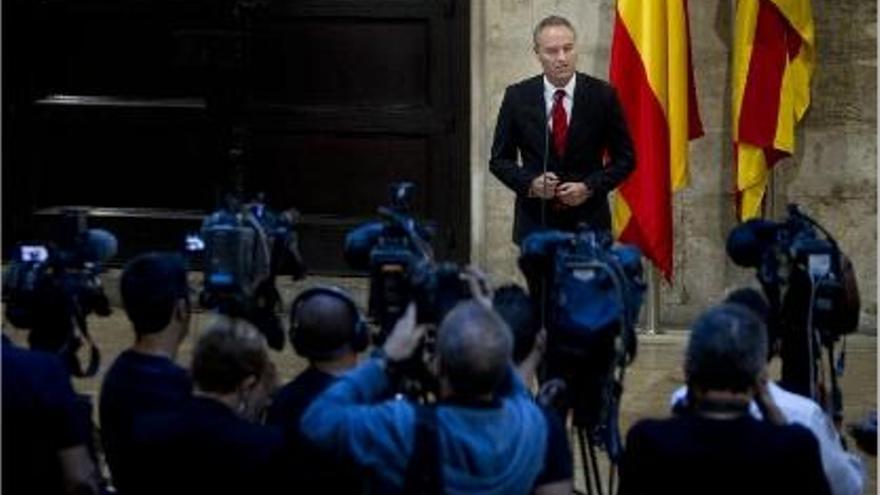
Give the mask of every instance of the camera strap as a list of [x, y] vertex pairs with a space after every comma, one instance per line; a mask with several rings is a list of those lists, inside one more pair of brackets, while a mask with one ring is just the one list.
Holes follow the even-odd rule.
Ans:
[[405, 476], [403, 493], [407, 495], [440, 495], [443, 491], [442, 465], [440, 461], [439, 438], [436, 406], [413, 404], [416, 418], [413, 454], [410, 459]]

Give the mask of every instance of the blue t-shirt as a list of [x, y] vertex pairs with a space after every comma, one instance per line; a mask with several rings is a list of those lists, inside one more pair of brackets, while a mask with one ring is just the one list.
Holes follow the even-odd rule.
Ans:
[[140, 415], [151, 413], [171, 411], [180, 408], [191, 395], [192, 384], [186, 370], [176, 364], [170, 358], [144, 354], [131, 349], [120, 354], [107, 373], [102, 384], [99, 409], [102, 437], [114, 484], [120, 492], [125, 493], [132, 470], [143, 468], [130, 465], [133, 454], [132, 439], [135, 419]]
[[54, 354], [26, 350], [16, 346], [4, 336], [2, 346], [2, 473], [2, 493], [62, 493], [64, 489], [58, 451], [78, 445], [86, 445], [88, 435], [86, 418], [82, 418], [75, 401], [75, 395], [70, 383], [70, 378], [60, 359]]

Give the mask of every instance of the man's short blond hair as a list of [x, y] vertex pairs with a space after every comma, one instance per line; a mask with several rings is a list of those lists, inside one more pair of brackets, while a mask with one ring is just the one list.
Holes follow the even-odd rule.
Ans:
[[563, 26], [572, 31], [576, 39], [576, 30], [570, 21], [564, 17], [555, 15], [551, 15], [542, 19], [535, 27], [533, 33], [533, 47], [536, 52], [538, 48], [538, 36], [546, 27]]

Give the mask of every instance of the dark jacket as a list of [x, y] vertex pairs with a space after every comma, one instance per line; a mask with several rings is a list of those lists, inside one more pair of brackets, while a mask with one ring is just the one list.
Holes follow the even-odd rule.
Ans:
[[[635, 168], [634, 152], [621, 107], [615, 91], [607, 82], [577, 72], [573, 106], [568, 132], [565, 156], [561, 159], [549, 144], [549, 130], [544, 99], [543, 76], [539, 75], [508, 87], [499, 112], [490, 159], [490, 171], [502, 182], [517, 194], [513, 236], [514, 242], [520, 243], [523, 238], [542, 227], [541, 210], [541, 199], [527, 197], [531, 182], [543, 172], [546, 156], [546, 170], [556, 173], [562, 181], [582, 181], [594, 192], [589, 199], [577, 207], [561, 209], [546, 208], [546, 227], [570, 231], [582, 222], [601, 229], [611, 229], [611, 219], [607, 199], [608, 192], [618, 186]], [[607, 150], [609, 162], [603, 166], [603, 158]], [[521, 165], [517, 160], [518, 151], [522, 160]]]

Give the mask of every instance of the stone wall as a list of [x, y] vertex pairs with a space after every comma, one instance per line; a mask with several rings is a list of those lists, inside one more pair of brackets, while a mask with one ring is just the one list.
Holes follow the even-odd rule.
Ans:
[[[862, 326], [865, 331], [876, 332], [877, 228], [876, 212], [877, 168], [877, 135], [876, 0], [813, 0], [819, 60], [813, 87], [813, 103], [804, 122], [798, 128], [796, 154], [777, 166], [769, 206], [778, 219], [788, 202], [797, 202], [831, 231], [856, 265], [862, 296]], [[671, 285], [661, 284], [660, 324], [670, 327], [685, 327], [702, 308], [719, 300], [727, 289], [753, 281], [752, 272], [732, 265], [726, 258], [723, 245], [728, 231], [734, 225], [730, 141], [729, 63], [733, 17], [732, 2], [725, 0], [701, 0], [689, 2], [696, 85], [706, 136], [691, 143], [691, 186], [675, 196], [675, 276]], [[496, 116], [506, 85], [541, 71], [531, 49], [530, 35], [535, 22], [554, 12], [572, 19], [578, 30], [579, 70], [607, 79], [614, 10], [614, 0], [479, 0], [472, 2], [472, 180], [472, 260], [486, 268], [496, 283], [521, 279], [516, 266], [516, 249], [510, 241], [513, 195], [486, 170]]]

